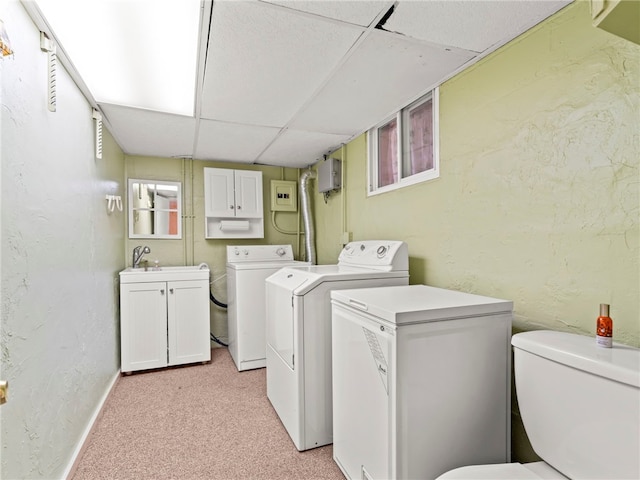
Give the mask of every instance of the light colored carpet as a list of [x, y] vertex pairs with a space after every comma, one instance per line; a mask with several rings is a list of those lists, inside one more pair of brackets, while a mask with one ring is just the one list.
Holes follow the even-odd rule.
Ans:
[[266, 396], [266, 369], [238, 372], [226, 348], [214, 348], [211, 363], [139, 373], [121, 377], [113, 390], [72, 474], [72, 480], [97, 479], [296, 479], [345, 479], [333, 460], [331, 445], [302, 452], [297, 451]]

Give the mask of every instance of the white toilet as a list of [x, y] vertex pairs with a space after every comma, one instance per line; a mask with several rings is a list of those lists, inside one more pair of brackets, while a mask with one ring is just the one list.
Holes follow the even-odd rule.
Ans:
[[640, 479], [640, 349], [615, 343], [612, 349], [596, 347], [595, 338], [568, 333], [551, 331], [534, 331], [514, 335], [511, 342], [514, 348], [514, 367], [517, 397], [524, 426], [534, 450], [545, 461], [525, 464], [517, 463], [469, 466], [455, 469], [441, 475], [438, 479], [550, 479], [554, 478], [589, 479]]

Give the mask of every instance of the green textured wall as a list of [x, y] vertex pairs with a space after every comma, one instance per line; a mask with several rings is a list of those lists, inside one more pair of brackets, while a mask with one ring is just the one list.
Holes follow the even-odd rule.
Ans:
[[[216, 299], [226, 303], [226, 245], [292, 244], [297, 260], [300, 250], [299, 245], [303, 245], [304, 238], [280, 233], [273, 227], [270, 209], [270, 180], [297, 180], [299, 173], [297, 169], [248, 165], [222, 162], [182, 160], [152, 157], [126, 156], [126, 178], [134, 178], [182, 182], [183, 194], [183, 236], [181, 240], [141, 239], [127, 239], [125, 247], [127, 265], [131, 266], [131, 252], [136, 245], [148, 245], [152, 252], [145, 257], [152, 261], [158, 259], [161, 265], [196, 265], [204, 261], [210, 266], [213, 282], [212, 291]], [[261, 239], [204, 239], [204, 167], [257, 170], [263, 172], [263, 201], [265, 212], [264, 227], [265, 237]], [[211, 331], [225, 342], [227, 338], [227, 315], [225, 310], [211, 304]], [[298, 231], [299, 214], [291, 212], [279, 212], [276, 217], [276, 224], [282, 231]]]
[[[410, 254], [410, 281], [514, 300], [515, 312], [514, 331], [544, 328], [594, 335], [599, 303], [611, 303], [615, 340], [640, 347], [640, 293], [639, 272], [640, 46], [592, 27], [588, 2], [576, 2], [555, 16], [440, 86], [440, 179], [368, 198], [366, 194], [366, 136], [361, 136], [334, 154], [344, 158], [344, 190], [331, 196], [326, 203], [318, 193], [313, 197], [319, 263], [336, 262], [343, 231], [351, 232], [354, 239], [399, 239], [408, 242]], [[514, 420], [514, 458], [522, 460], [532, 459], [516, 413]]]

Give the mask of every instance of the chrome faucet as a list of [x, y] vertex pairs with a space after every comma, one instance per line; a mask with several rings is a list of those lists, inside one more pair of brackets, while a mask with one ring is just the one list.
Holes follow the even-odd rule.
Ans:
[[151, 251], [149, 247], [147, 246], [141, 247], [143, 246], [137, 246], [133, 249], [132, 266], [134, 268], [138, 268], [141, 260], [144, 255], [145, 254], [149, 254]]

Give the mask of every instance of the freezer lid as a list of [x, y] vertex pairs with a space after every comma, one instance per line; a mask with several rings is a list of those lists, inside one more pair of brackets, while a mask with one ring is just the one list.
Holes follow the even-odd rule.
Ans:
[[396, 325], [437, 321], [483, 315], [492, 315], [502, 313], [511, 313], [513, 309], [513, 302], [505, 300], [423, 285], [410, 285], [341, 290], [331, 292], [332, 303], [346, 305]]

